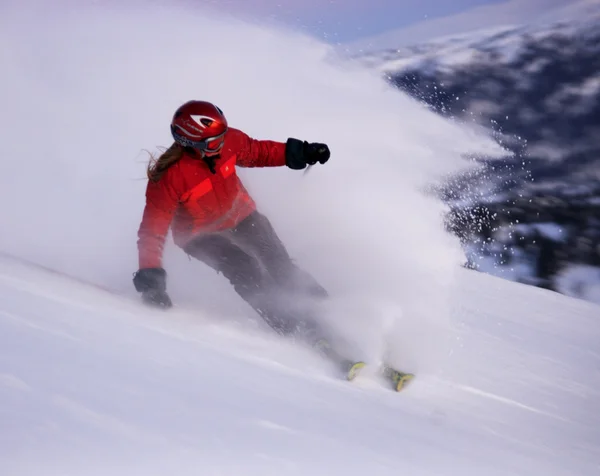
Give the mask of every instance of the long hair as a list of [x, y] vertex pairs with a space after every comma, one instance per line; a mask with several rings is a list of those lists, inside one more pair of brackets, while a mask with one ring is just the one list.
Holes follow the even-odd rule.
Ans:
[[181, 146], [175, 142], [157, 158], [150, 154], [151, 157], [147, 169], [147, 175], [149, 180], [153, 182], [158, 182], [169, 168], [181, 159], [184, 151], [182, 146]]

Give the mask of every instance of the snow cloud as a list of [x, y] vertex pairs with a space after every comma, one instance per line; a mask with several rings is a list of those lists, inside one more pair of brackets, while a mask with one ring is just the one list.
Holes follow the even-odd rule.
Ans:
[[[171, 144], [168, 124], [175, 108], [191, 98], [209, 99], [222, 106], [231, 124], [258, 138], [285, 141], [288, 137], [327, 142], [333, 152], [330, 162], [305, 174], [287, 169], [239, 170], [261, 211], [267, 214], [298, 263], [316, 276], [346, 308], [337, 315], [344, 326], [364, 335], [364, 329], [376, 329], [385, 313], [397, 317], [398, 308], [411, 317], [402, 322], [429, 339], [443, 322], [455, 270], [463, 259], [457, 241], [443, 230], [443, 205], [423, 192], [428, 186], [452, 172], [469, 166], [464, 153], [499, 150], [490, 139], [439, 117], [384, 82], [377, 74], [335, 57], [331, 47], [301, 35], [216, 16], [195, 8], [120, 6], [109, 9], [102, 5], [61, 10], [39, 8], [0, 12], [0, 47], [2, 105], [0, 125], [7, 133], [3, 141], [3, 172], [0, 177], [1, 250], [133, 295], [132, 274], [137, 268], [136, 235], [144, 204], [146, 151]], [[199, 263], [191, 261], [168, 240], [165, 263], [169, 273], [169, 289], [176, 303], [226, 315], [250, 313], [223, 278]], [[207, 49], [198, 47], [198, 24], [206, 38], [221, 38]], [[420, 340], [418, 353], [426, 352], [427, 344]]]

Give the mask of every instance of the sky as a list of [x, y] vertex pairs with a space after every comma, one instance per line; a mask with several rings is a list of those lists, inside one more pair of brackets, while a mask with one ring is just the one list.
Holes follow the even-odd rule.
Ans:
[[199, 0], [204, 4], [233, 11], [264, 17], [300, 28], [333, 43], [342, 43], [378, 34], [388, 30], [406, 26], [429, 19], [442, 17], [462, 12], [478, 6], [502, 3], [504, 0]]

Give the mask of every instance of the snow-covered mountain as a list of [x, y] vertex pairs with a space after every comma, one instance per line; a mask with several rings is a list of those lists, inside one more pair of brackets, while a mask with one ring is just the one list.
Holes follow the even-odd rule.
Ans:
[[365, 37], [338, 45], [345, 51], [376, 52], [391, 48], [397, 49], [402, 46], [424, 44], [435, 38], [439, 39], [462, 36], [488, 30], [526, 25], [546, 25], [552, 22], [578, 20], [586, 17], [590, 17], [597, 13], [600, 4], [600, 0], [503, 0], [496, 2], [480, 2], [475, 7], [459, 9], [456, 13], [444, 16], [433, 16], [427, 15], [419, 21], [408, 26], [390, 30], [371, 36]]
[[[565, 21], [557, 14], [535, 24], [501, 27], [438, 39], [423, 44], [386, 50], [359, 56], [359, 60], [384, 74], [394, 84], [445, 117], [493, 130], [498, 142], [514, 152], [514, 156], [489, 162], [488, 170], [469, 179], [470, 186], [460, 195], [454, 186], [447, 197], [456, 205], [456, 219], [452, 226], [465, 240], [475, 267], [523, 281], [570, 293], [577, 287], [580, 297], [599, 300], [600, 296], [592, 287], [600, 285], [582, 282], [575, 286], [565, 276], [600, 276], [600, 96], [600, 2], [579, 2], [580, 10], [572, 8], [564, 12]], [[576, 270], [586, 266], [586, 274]]]

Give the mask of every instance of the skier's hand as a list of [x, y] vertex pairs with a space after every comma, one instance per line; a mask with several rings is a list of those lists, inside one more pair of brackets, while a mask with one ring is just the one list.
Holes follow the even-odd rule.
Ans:
[[313, 165], [317, 163], [325, 164], [330, 159], [330, 151], [327, 145], [322, 143], [310, 143], [306, 141], [302, 141], [292, 138], [288, 138], [286, 145], [286, 164], [289, 168], [297, 170], [304, 169], [308, 165]]
[[318, 143], [310, 143], [304, 142], [304, 152], [305, 160], [308, 165], [313, 165], [317, 163], [325, 164], [329, 160], [330, 156], [330, 150], [326, 144]]
[[142, 293], [142, 299], [147, 304], [163, 308], [168, 308], [172, 307], [172, 303], [166, 291], [166, 271], [162, 268], [144, 268], [135, 273], [133, 281], [135, 287], [138, 292]]

